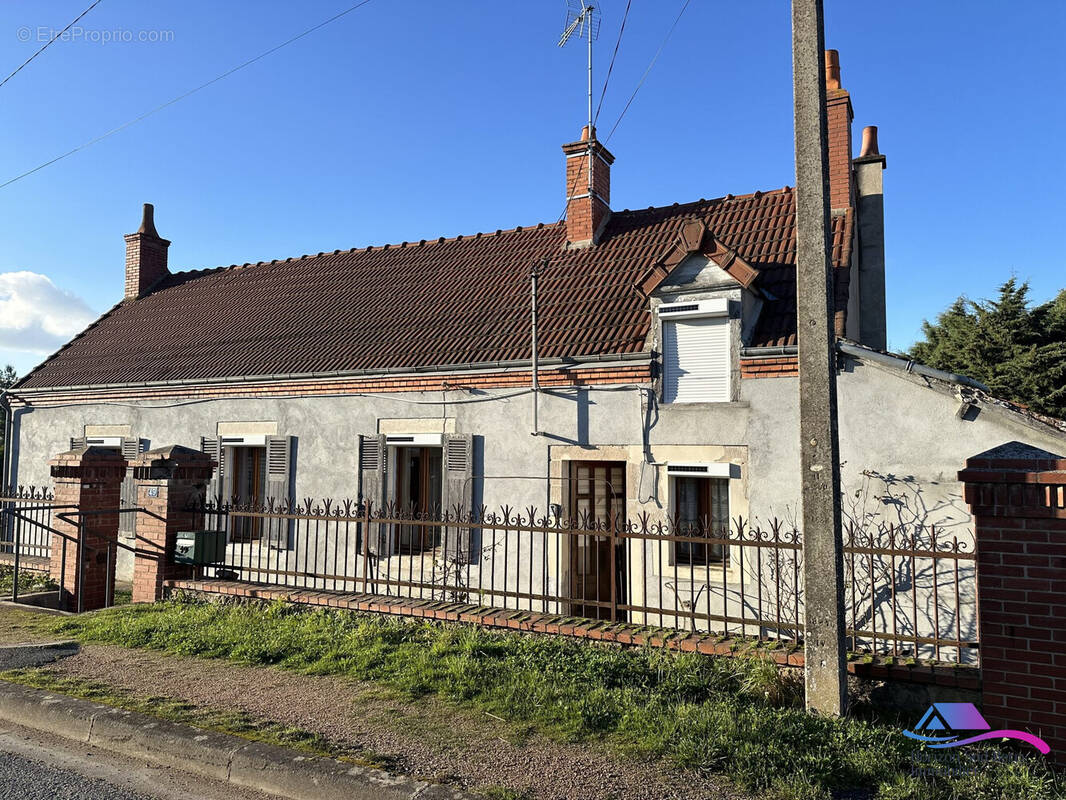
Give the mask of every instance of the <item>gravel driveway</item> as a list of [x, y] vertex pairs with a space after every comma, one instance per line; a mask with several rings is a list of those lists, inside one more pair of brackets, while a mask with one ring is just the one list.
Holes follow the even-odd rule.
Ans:
[[720, 781], [691, 772], [678, 772], [660, 764], [617, 759], [597, 744], [560, 742], [529, 733], [482, 712], [455, 709], [431, 697], [413, 702], [396, 698], [380, 687], [340, 677], [307, 676], [272, 668], [238, 666], [227, 662], [174, 656], [110, 646], [88, 645], [79, 654], [46, 667], [56, 674], [101, 682], [138, 696], [175, 698], [202, 707], [241, 712], [311, 731], [384, 762], [390, 770], [479, 790], [502, 786], [538, 800], [660, 800], [736, 800], [740, 796]]

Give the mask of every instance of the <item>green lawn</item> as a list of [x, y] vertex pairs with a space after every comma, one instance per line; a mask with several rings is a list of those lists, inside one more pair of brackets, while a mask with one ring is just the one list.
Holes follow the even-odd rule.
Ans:
[[54, 627], [55, 634], [82, 640], [257, 664], [316, 674], [335, 674], [377, 682], [414, 698], [432, 693], [456, 704], [481, 709], [508, 720], [526, 723], [547, 734], [574, 740], [599, 739], [618, 751], [636, 758], [663, 758], [679, 766], [726, 774], [742, 789], [763, 798], [828, 798], [837, 790], [865, 788], [884, 800], [1010, 800], [1066, 797], [1064, 787], [1038, 758], [953, 777], [919, 778], [910, 774], [920, 749], [893, 725], [858, 719], [833, 720], [806, 715], [800, 707], [801, 688], [794, 674], [782, 672], [771, 661], [755, 658], [712, 658], [657, 649], [628, 649], [561, 638], [522, 635], [479, 628], [324, 610], [310, 611], [283, 605], [230, 605], [174, 601], [150, 606], [129, 606], [61, 620]]

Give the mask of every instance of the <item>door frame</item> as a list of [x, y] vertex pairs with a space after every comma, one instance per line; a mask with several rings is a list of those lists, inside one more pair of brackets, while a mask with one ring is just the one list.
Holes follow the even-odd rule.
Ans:
[[[585, 535], [585, 550], [594, 552], [596, 597], [592, 599], [597, 603], [607, 600], [610, 605], [587, 605], [586, 582], [588, 576], [582, 571], [579, 557], [581, 550], [575, 534], [568, 535], [565, 549], [569, 576], [567, 583], [567, 595], [572, 601], [569, 605], [569, 614], [596, 619], [612, 619], [617, 622], [626, 621], [627, 614], [616, 607], [626, 604], [628, 596], [628, 579], [626, 567], [626, 541], [614, 535], [627, 519], [627, 477], [628, 461], [624, 459], [569, 459], [566, 464], [569, 515], [579, 527], [582, 523], [577, 513], [579, 494], [578, 468], [586, 467], [592, 470], [622, 468], [622, 478], [618, 487], [606, 479], [602, 480], [607, 495], [606, 502], [610, 532], [605, 536]], [[593, 505], [601, 480], [590, 476], [589, 493]]]

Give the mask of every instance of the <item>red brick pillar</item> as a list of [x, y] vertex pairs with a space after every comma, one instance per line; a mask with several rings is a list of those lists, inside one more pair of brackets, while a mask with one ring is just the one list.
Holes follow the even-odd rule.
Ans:
[[195, 509], [203, 507], [207, 483], [211, 477], [215, 462], [206, 453], [175, 445], [142, 453], [132, 464], [137, 487], [137, 505], [146, 512], [139, 515], [134, 570], [133, 602], [156, 602], [162, 598], [164, 581], [191, 576], [192, 567], [173, 564], [176, 533], [180, 531], [195, 530], [203, 527], [204, 513]]
[[994, 728], [1026, 730], [1043, 738], [1052, 749], [1050, 757], [1066, 764], [1066, 459], [1018, 442], [1011, 442], [967, 460], [966, 468], [958, 474], [974, 517], [976, 541], [979, 627], [984, 715]]
[[55, 509], [53, 515], [53, 527], [66, 536], [52, 535], [50, 574], [61, 586], [60, 607], [67, 610], [87, 611], [105, 607], [111, 598], [115, 572], [115, 545], [118, 533], [121, 483], [125, 476], [127, 463], [118, 450], [93, 446], [59, 454], [48, 463], [55, 483]]

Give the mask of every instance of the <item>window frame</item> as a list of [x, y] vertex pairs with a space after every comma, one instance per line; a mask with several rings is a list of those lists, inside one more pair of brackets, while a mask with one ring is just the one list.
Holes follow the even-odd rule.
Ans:
[[[702, 529], [707, 538], [727, 539], [730, 528], [730, 477], [712, 474], [669, 475], [672, 516], [680, 522], [680, 492], [682, 482], [695, 482], [700, 485], [698, 491], [698, 511], [697, 522], [704, 520]], [[729, 549], [728, 545], [715, 545], [676, 541], [672, 543], [669, 563], [683, 569], [704, 569], [708, 567], [729, 568], [730, 564]], [[713, 518], [716, 500], [713, 495], [716, 489], [724, 494], [725, 513], [723, 526]], [[672, 533], [681, 536], [694, 535], [682, 526]], [[698, 559], [693, 553], [701, 548], [705, 554]], [[683, 549], [688, 551], [683, 559], [681, 554]], [[717, 547], [720, 552], [716, 557], [713, 553]], [[719, 496], [718, 503], [723, 501]], [[693, 523], [684, 523], [689, 526]]]

